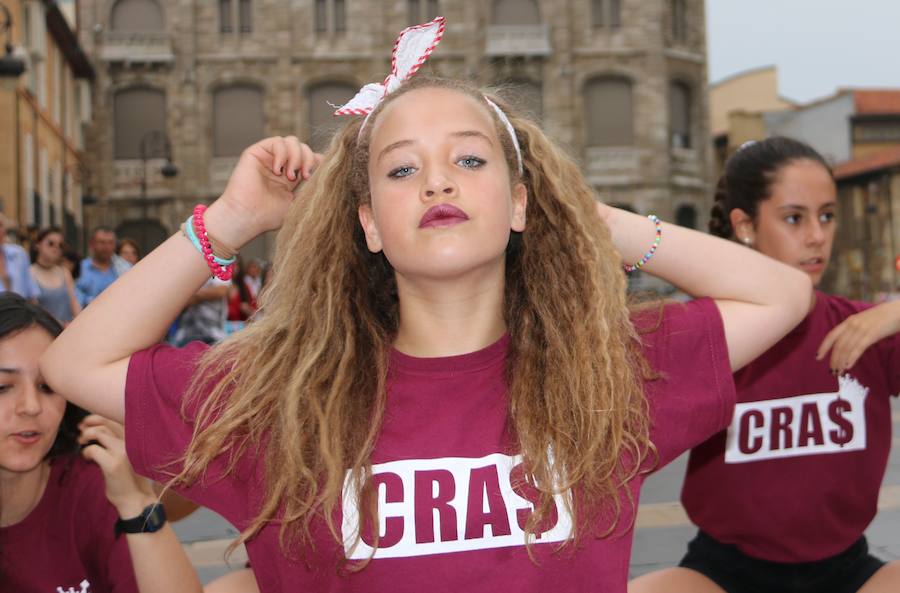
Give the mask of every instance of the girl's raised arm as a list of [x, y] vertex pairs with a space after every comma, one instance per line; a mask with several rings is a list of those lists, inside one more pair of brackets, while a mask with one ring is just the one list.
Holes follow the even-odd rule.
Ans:
[[[162, 339], [171, 323], [210, 275], [206, 260], [180, 232], [170, 238], [109, 287], [82, 312], [54, 342], [41, 358], [40, 365], [43, 376], [54, 389], [79, 406], [119, 422], [124, 421], [124, 394], [128, 362], [132, 354], [153, 345]], [[261, 233], [279, 227], [299, 183], [309, 177], [321, 158], [294, 137], [272, 137], [259, 142], [244, 151], [223, 194], [205, 213], [204, 220], [213, 243], [233, 252]]]
[[[662, 223], [662, 242], [654, 254], [641, 269], [666, 281], [694, 297], [710, 297], [715, 300], [722, 315], [732, 369], [737, 370], [757, 357], [774, 344], [805, 317], [813, 301], [811, 281], [805, 273], [732, 242], [674, 225]], [[641, 259], [653, 243], [655, 230], [653, 222], [642, 216], [599, 204], [598, 210], [611, 230], [614, 243], [626, 262], [635, 262]]]

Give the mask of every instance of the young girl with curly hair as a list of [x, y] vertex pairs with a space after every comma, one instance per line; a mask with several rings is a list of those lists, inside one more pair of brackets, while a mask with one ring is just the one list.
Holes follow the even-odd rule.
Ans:
[[[173, 487], [224, 515], [239, 528], [262, 591], [579, 590], [624, 591], [639, 487], [647, 473], [724, 427], [734, 406], [731, 373], [773, 344], [807, 313], [810, 281], [803, 274], [732, 243], [600, 205], [576, 166], [535, 124], [517, 115], [498, 99], [459, 81], [407, 76], [391, 75], [383, 87], [362, 90], [375, 100], [361, 116], [339, 131], [322, 160], [294, 137], [264, 139], [244, 152], [222, 196], [110, 288], [60, 338], [44, 360], [51, 384], [65, 386], [66, 396], [126, 422], [130, 457], [138, 469], [158, 478], [174, 476]], [[155, 344], [179, 309], [212, 272], [226, 276], [227, 257], [258, 234], [279, 227], [273, 283], [261, 299], [262, 318], [213, 349], [194, 344], [180, 350]], [[702, 299], [633, 315], [626, 302], [623, 262], [635, 263]], [[443, 31], [443, 18], [406, 32]]]

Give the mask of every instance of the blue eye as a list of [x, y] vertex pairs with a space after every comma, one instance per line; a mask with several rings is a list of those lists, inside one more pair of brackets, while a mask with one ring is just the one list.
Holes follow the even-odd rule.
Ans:
[[468, 155], [461, 158], [456, 162], [465, 168], [476, 169], [484, 165], [486, 161], [478, 157], [472, 155]]
[[835, 213], [831, 212], [821, 213], [819, 217], [820, 222], [824, 224], [832, 222], [836, 217]]
[[402, 178], [410, 176], [414, 172], [414, 168], [410, 166], [403, 166], [392, 170], [388, 173], [388, 177], [395, 178]]
[[789, 224], [793, 225], [797, 224], [800, 220], [800, 215], [796, 214], [792, 214], [787, 216], [786, 216], [784, 220]]

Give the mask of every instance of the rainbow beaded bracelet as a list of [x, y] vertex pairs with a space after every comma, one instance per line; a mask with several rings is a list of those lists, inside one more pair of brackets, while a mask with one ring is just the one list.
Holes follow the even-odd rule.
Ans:
[[630, 273], [641, 268], [652, 258], [660, 244], [662, 231], [661, 222], [657, 216], [652, 214], [647, 216], [655, 225], [655, 236], [654, 243], [647, 252], [643, 255], [641, 259], [636, 262], [632, 265], [626, 264], [623, 265], [625, 272]]

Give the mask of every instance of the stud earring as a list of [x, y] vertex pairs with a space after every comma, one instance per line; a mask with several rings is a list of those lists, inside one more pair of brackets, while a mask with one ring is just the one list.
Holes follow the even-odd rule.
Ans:
[[743, 244], [744, 244], [749, 247], [750, 246], [754, 243], [750, 237], [743, 237], [742, 240]]

